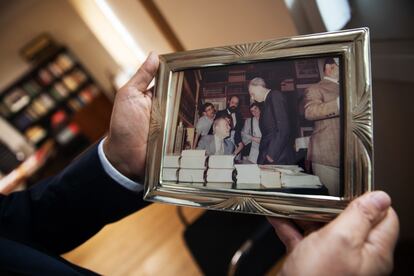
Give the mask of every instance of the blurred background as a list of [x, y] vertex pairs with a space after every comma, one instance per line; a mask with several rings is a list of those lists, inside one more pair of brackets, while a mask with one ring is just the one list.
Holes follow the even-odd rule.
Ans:
[[[369, 26], [371, 34], [371, 52], [374, 111], [375, 166], [375, 187], [390, 193], [401, 222], [401, 231], [396, 254], [396, 274], [401, 273], [413, 255], [414, 223], [411, 212], [414, 193], [411, 174], [414, 134], [413, 128], [414, 110], [413, 74], [414, 54], [414, 2], [407, 0], [262, 0], [258, 1], [240, 0], [117, 0], [17, 0], [13, 1], [0, 1], [0, 192], [4, 194], [28, 187], [40, 179], [52, 175], [64, 167], [78, 154], [106, 134], [115, 92], [135, 71], [151, 50], [159, 54], [313, 33]], [[246, 240], [258, 238], [257, 229], [248, 230], [234, 245], [234, 252], [220, 258], [222, 263], [215, 263], [214, 256], [201, 254], [202, 250], [190, 242], [215, 239], [217, 225], [203, 226], [211, 231], [195, 234], [191, 230], [206, 216], [203, 210], [153, 204], [144, 210], [106, 228], [85, 244], [64, 256], [69, 260], [103, 274], [119, 275], [130, 274], [196, 275], [213, 273], [208, 267], [224, 266], [222, 270], [242, 274], [248, 269], [232, 268], [230, 260], [239, 265], [233, 254]], [[279, 256], [272, 261], [250, 275], [276, 272]]]

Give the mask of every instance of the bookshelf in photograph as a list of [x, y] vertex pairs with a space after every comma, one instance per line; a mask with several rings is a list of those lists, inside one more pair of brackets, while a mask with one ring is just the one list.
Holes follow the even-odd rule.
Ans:
[[58, 49], [34, 68], [19, 79], [10, 86], [0, 93], [0, 115], [4, 118], [20, 132], [27, 140], [38, 148], [48, 139], [53, 139], [59, 144], [64, 145], [77, 135], [78, 129], [76, 125], [71, 122], [71, 119], [76, 112], [89, 103], [102, 92], [92, 77], [74, 55], [66, 48], [63, 47]]

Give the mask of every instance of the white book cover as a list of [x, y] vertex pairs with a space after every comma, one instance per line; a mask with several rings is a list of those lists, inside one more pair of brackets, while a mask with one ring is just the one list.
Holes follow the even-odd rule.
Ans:
[[320, 188], [322, 185], [318, 176], [304, 173], [297, 173], [295, 174], [282, 174], [281, 177], [281, 183], [284, 188]]
[[195, 157], [200, 156], [204, 156], [206, 155], [205, 150], [184, 150], [181, 152], [181, 156], [187, 156], [185, 157], [190, 156]]
[[207, 172], [207, 182], [233, 182], [233, 169], [208, 169]]
[[207, 156], [182, 156], [180, 162], [180, 168], [193, 169], [203, 169], [207, 166], [205, 165]]
[[205, 187], [210, 188], [228, 189], [231, 189], [233, 184], [234, 183], [228, 182], [229, 183], [217, 182], [207, 182], [205, 186]]
[[260, 184], [260, 180], [259, 183], [241, 183], [237, 182], [236, 187], [238, 189], [260, 189], [262, 188]]
[[236, 164], [235, 166], [237, 173], [237, 183], [256, 184], [260, 184], [260, 169], [258, 165], [256, 164]]
[[163, 168], [163, 172], [162, 177], [163, 181], [178, 181], [178, 169], [174, 168]]
[[205, 170], [203, 169], [180, 169], [179, 172], [179, 181], [182, 182], [204, 182], [204, 174]]
[[179, 162], [180, 156], [174, 155], [166, 155], [168, 156], [164, 156], [163, 165], [166, 168], [179, 168]]
[[269, 169], [261, 169], [260, 174], [261, 181], [261, 185], [265, 187], [266, 188], [281, 188], [281, 173], [277, 171]]
[[232, 155], [210, 155], [209, 158], [208, 164], [209, 168], [234, 168], [234, 156]]

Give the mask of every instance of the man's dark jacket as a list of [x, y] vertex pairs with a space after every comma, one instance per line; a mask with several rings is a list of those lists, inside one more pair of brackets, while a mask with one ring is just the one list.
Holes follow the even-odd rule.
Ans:
[[[241, 130], [243, 129], [244, 124], [244, 120], [242, 115], [238, 109], [235, 112], [236, 122], [233, 122], [233, 125], [232, 130], [236, 131], [235, 132], [234, 140], [236, 147], [237, 147], [240, 142], [242, 142], [241, 134]], [[230, 116], [231, 118], [231, 114], [230, 111], [227, 110], [229, 109], [225, 109], [217, 112], [215, 118], [219, 118], [227, 116]]]
[[75, 248], [91, 237], [107, 224], [116, 221], [129, 214], [145, 206], [142, 192], [134, 193], [117, 183], [105, 173], [98, 156], [97, 145], [88, 150], [58, 175], [42, 181], [26, 191], [16, 192], [6, 196], [0, 194], [0, 275], [95, 275], [95, 273], [72, 264], [58, 256]]
[[[260, 117], [259, 124], [262, 135], [259, 148], [259, 154], [257, 162], [259, 164], [272, 164], [283, 165], [294, 164], [294, 158], [293, 145], [290, 144], [290, 134], [291, 130], [288, 115], [286, 100], [280, 91], [272, 90], [268, 94], [264, 102], [263, 109]], [[266, 155], [270, 156], [274, 162], [272, 163], [266, 160]]]

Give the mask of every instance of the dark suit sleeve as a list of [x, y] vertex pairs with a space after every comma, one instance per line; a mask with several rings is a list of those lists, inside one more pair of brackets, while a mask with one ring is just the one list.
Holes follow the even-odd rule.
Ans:
[[267, 153], [272, 159], [276, 161], [281, 154], [284, 149], [288, 146], [289, 138], [289, 123], [287, 111], [287, 104], [285, 99], [280, 92], [273, 93], [271, 98], [272, 118], [277, 124], [277, 128], [273, 128], [271, 132], [271, 137]]
[[93, 146], [58, 175], [45, 180], [25, 191], [13, 193], [7, 196], [0, 196], [0, 234], [5, 237], [47, 250], [52, 253], [60, 254], [70, 250], [81, 244], [95, 234], [105, 225], [115, 221], [147, 205], [143, 200], [143, 192], [137, 193], [132, 192], [114, 181], [105, 173], [99, 159], [97, 146]]

